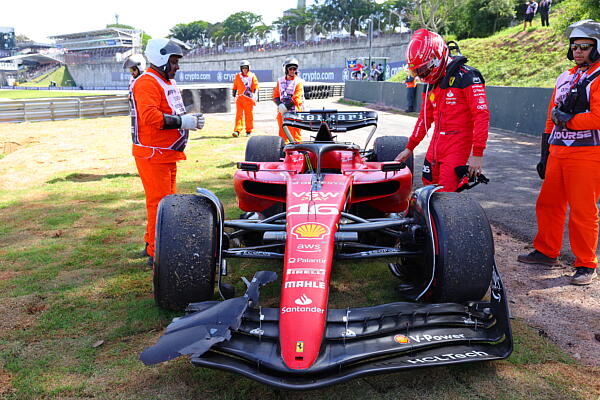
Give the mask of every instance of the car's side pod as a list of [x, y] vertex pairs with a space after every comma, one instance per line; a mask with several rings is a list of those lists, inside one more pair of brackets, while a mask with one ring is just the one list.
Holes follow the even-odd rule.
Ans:
[[223, 205], [219, 198], [212, 192], [207, 189], [198, 187], [195, 194], [208, 200], [211, 205], [213, 206], [217, 221], [218, 240], [217, 245], [218, 246], [217, 253], [217, 265], [215, 266], [217, 274], [218, 290], [222, 298], [225, 299], [231, 297], [225, 295], [223, 285], [220, 277], [227, 274], [226, 262], [222, 256], [223, 248], [224, 226], [225, 213]]
[[[430, 201], [433, 194], [444, 187], [437, 185], [429, 185], [424, 187], [416, 189], [413, 194], [411, 201], [414, 205], [414, 211], [423, 219], [427, 226], [428, 233], [431, 237], [431, 243], [433, 247], [432, 254], [435, 254], [435, 242], [434, 233], [432, 227], [430, 212]], [[418, 300], [428, 291], [432, 284], [435, 276], [435, 257], [433, 257], [432, 264], [431, 279], [421, 293], [415, 298]]]

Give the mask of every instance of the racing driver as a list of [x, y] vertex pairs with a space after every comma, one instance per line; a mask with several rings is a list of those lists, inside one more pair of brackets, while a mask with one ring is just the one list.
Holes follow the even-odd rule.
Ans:
[[468, 164], [468, 173], [470, 177], [475, 177], [481, 173], [483, 161], [483, 154], [487, 142], [489, 122], [489, 113], [485, 90], [484, 79], [478, 70], [465, 64], [467, 59], [460, 55], [450, 57], [448, 47], [441, 36], [425, 29], [419, 29], [413, 35], [407, 49], [407, 60], [409, 69], [423, 82], [427, 84], [420, 113], [416, 125], [405, 149], [396, 157], [396, 161], [404, 161], [409, 158], [416, 146], [423, 140], [433, 122], [435, 125], [433, 135], [423, 164], [422, 179], [424, 184], [438, 184], [443, 186], [442, 191], [452, 192], [457, 190], [460, 178], [455, 169]]
[[151, 66], [133, 82], [131, 93], [131, 101], [135, 111], [132, 115], [132, 151], [146, 196], [147, 222], [145, 237], [149, 257], [148, 264], [153, 264], [155, 244], [155, 227], [157, 208], [160, 201], [165, 196], [176, 192], [177, 161], [186, 159], [184, 152], [190, 130], [202, 129], [204, 125], [204, 118], [202, 114], [186, 114], [181, 94], [174, 79], [176, 72], [179, 68], [179, 60], [183, 55], [181, 47], [173, 40], [162, 38], [149, 40], [144, 53]]
[[590, 20], [583, 20], [568, 26], [566, 33], [570, 43], [566, 57], [577, 65], [559, 75], [548, 109], [548, 118], [541, 142], [541, 159], [537, 167], [539, 176], [544, 180], [536, 204], [538, 231], [533, 243], [535, 249], [531, 253], [518, 256], [518, 261], [531, 264], [540, 264], [552, 267], [559, 264], [558, 259], [561, 250], [567, 207], [570, 207], [568, 225], [570, 244], [575, 257], [575, 272], [569, 283], [576, 285], [589, 285], [597, 276], [598, 212], [597, 202], [600, 192], [600, 23]]

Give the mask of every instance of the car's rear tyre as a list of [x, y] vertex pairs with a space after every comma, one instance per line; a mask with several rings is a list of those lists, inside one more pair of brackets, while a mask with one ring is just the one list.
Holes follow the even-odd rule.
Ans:
[[157, 217], [153, 284], [154, 282], [154, 298], [159, 307], [171, 310], [183, 310], [189, 303], [208, 300], [213, 296], [214, 290], [218, 245], [217, 219], [212, 205], [205, 199], [196, 195], [182, 194], [168, 195], [159, 202]]
[[[460, 302], [481, 300], [487, 292], [490, 284], [494, 262], [494, 244], [491, 229], [486, 214], [478, 202], [465, 194], [436, 192], [431, 196], [430, 209], [435, 247], [437, 251], [435, 258], [435, 276], [428, 292], [425, 297], [428, 301], [439, 302]], [[431, 280], [432, 245], [428, 234], [427, 245], [425, 285]]]
[[[398, 154], [405, 149], [408, 143], [408, 138], [401, 136], [380, 136], [375, 139], [374, 145], [373, 150], [374, 148], [375, 161], [380, 162], [384, 162], [393, 161]], [[412, 154], [405, 162], [412, 173], [414, 172], [414, 157]]]
[[284, 142], [282, 138], [278, 136], [266, 136], [252, 136], [247, 142], [245, 154], [245, 160], [252, 162], [278, 162], [282, 156], [282, 150], [284, 146]]

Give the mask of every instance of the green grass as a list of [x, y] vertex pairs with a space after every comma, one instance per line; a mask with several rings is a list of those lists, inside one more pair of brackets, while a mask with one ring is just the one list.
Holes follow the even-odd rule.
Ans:
[[[523, 32], [522, 24], [502, 30], [491, 37], [460, 40], [459, 44], [462, 54], [468, 58], [468, 64], [480, 70], [488, 85], [527, 87], [553, 87], [559, 74], [575, 65], [566, 58], [567, 42], [561, 35], [557, 35], [553, 29], [541, 26], [540, 21], [536, 18], [532, 26]], [[404, 82], [406, 71], [401, 71], [389, 80], [397, 82]]]
[[[514, 321], [515, 352], [509, 359], [497, 362], [422, 369], [359, 379], [329, 388], [302, 393], [281, 391], [229, 373], [193, 367], [186, 358], [147, 368], [138, 360], [139, 352], [155, 342], [159, 334], [177, 313], [162, 311], [155, 306], [152, 295], [152, 274], [141, 255], [145, 217], [144, 198], [127, 141], [128, 117], [106, 119], [38, 123], [33, 128], [46, 135], [55, 129], [54, 141], [61, 144], [63, 130], [103, 137], [98, 143], [88, 142], [88, 152], [99, 151], [99, 143], [110, 142], [104, 153], [94, 153], [95, 164], [77, 163], [75, 167], [29, 182], [0, 189], [0, 395], [1, 399], [57, 399], [74, 398], [121, 399], [366, 399], [597, 399], [589, 377], [599, 375], [600, 369], [582, 366], [521, 321]], [[207, 129], [192, 136], [187, 154], [188, 160], [178, 165], [178, 189], [179, 193], [192, 193], [197, 186], [207, 187], [222, 199], [229, 219], [239, 216], [231, 181], [235, 167], [232, 161], [243, 159], [246, 138], [230, 138], [229, 123], [216, 123], [208, 116]], [[367, 305], [395, 301], [394, 283], [383, 261], [337, 262], [333, 271], [330, 298], [330, 306]], [[272, 261], [231, 260], [231, 280], [242, 291], [241, 276], [251, 277], [258, 269], [280, 269], [279, 263]], [[280, 282], [263, 287], [261, 303], [276, 307]], [[13, 166], [21, 170], [17, 155], [9, 154], [0, 163], [0, 179], [6, 180]], [[11, 124], [0, 129], [20, 137], [27, 125]], [[56, 160], [77, 156], [75, 151], [66, 154], [56, 151]], [[45, 150], [51, 155], [55, 146], [45, 138]], [[20, 151], [36, 150], [34, 144]]]
[[47, 74], [41, 76], [31, 81], [21, 84], [21, 86], [42, 87], [47, 87], [52, 83], [50, 82], [55, 82], [58, 87], [74, 86], [74, 80], [69, 72], [67, 67], [64, 65], [57, 69]]
[[0, 90], [0, 98], [17, 100], [20, 99], [48, 98], [61, 97], [96, 96], [106, 94], [101, 92], [66, 91], [64, 90], [28, 90], [8, 89]]

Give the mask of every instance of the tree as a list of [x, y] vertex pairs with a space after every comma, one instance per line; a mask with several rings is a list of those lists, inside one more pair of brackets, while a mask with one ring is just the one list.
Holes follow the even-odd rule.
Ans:
[[453, 10], [461, 0], [415, 0], [412, 18], [413, 27], [423, 28], [440, 33], [445, 26], [449, 18], [449, 10]]
[[[299, 41], [304, 41], [304, 27], [310, 24], [314, 21], [314, 15], [308, 10], [299, 8], [290, 10], [289, 15], [286, 15], [276, 20], [273, 24], [283, 34], [289, 32], [292, 27], [296, 33], [300, 29], [299, 36]], [[286, 36], [285, 41], [289, 40]]]
[[483, 37], [488, 36], [494, 33], [500, 28], [508, 26], [514, 15], [514, 9], [516, 5], [515, 0], [463, 0], [447, 13], [448, 17], [448, 21], [445, 31], [456, 35], [458, 39], [470, 37]]
[[393, 29], [402, 25], [408, 25], [410, 22], [410, 16], [412, 15], [414, 8], [414, 2], [410, 0], [387, 0], [381, 4], [379, 12], [381, 18], [383, 22], [387, 21], [387, 24]]
[[560, 3], [563, 10], [563, 12], [558, 15], [558, 20], [556, 24], [553, 24], [555, 31], [559, 34], [564, 34], [566, 28], [571, 24], [580, 20], [587, 19], [592, 19], [596, 21], [600, 21], [600, 3], [596, 0], [565, 0]]
[[171, 28], [170, 31], [169, 37], [178, 39], [184, 42], [197, 45], [204, 43], [204, 39], [207, 35], [208, 31], [209, 23], [205, 21], [199, 20], [190, 23], [184, 24], [178, 24]]
[[251, 12], [242, 11], [233, 14], [228, 17], [223, 22], [223, 34], [229, 36], [229, 35], [246, 34], [250, 34], [255, 26], [262, 22], [262, 16], [260, 16]]
[[324, 0], [323, 4], [319, 4], [319, 0], [316, 0], [314, 5], [310, 9], [311, 13], [317, 16], [317, 20], [322, 24], [329, 23], [339, 23], [343, 21], [350, 23], [349, 31], [352, 36], [356, 30], [362, 28], [357, 25], [360, 18], [366, 19], [380, 10], [381, 6], [374, 2], [369, 0]]

